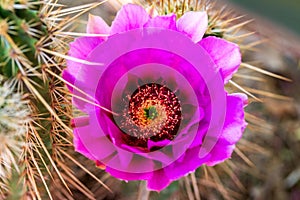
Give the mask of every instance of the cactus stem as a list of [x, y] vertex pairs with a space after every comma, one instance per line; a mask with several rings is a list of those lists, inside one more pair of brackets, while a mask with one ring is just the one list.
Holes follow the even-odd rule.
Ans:
[[7, 20], [0, 20], [0, 35], [2, 36], [6, 35], [9, 29], [9, 23], [8, 25]]
[[7, 10], [11, 10], [11, 12], [14, 8], [14, 0], [0, 0], [0, 3], [3, 8]]
[[30, 82], [27, 78], [23, 76], [22, 79], [25, 84], [30, 91], [32, 91], [32, 92], [41, 102], [54, 117], [57, 121], [66, 131], [70, 131], [70, 132], [72, 131], [60, 118], [56, 113], [46, 101], [36, 89]]
[[[92, 192], [79, 181], [72, 173], [72, 168], [70, 168], [62, 161], [65, 157], [62, 152], [66, 151], [72, 143], [71, 139], [72, 135], [72, 131], [68, 125], [72, 116], [71, 99], [71, 95], [67, 92], [63, 81], [58, 78], [65, 64], [66, 59], [90, 65], [101, 65], [101, 63], [92, 63], [84, 60], [76, 59], [65, 54], [68, 48], [68, 42], [72, 40], [74, 36], [84, 36], [80, 33], [74, 33], [68, 32], [76, 22], [78, 17], [95, 7], [109, 0], [70, 8], [64, 8], [62, 4], [57, 4], [58, 0], [0, 0], [1, 5], [0, 28], [0, 44], [4, 51], [0, 51], [0, 69], [6, 79], [11, 79], [16, 91], [27, 95], [32, 121], [26, 126], [28, 130], [24, 137], [24, 143], [29, 144], [24, 147], [24, 157], [21, 161], [25, 168], [20, 168], [21, 174], [17, 176], [17, 179], [24, 182], [24, 186], [27, 190], [26, 194], [22, 193], [23, 197], [29, 196], [33, 199], [44, 199], [45, 195], [49, 199], [56, 199], [51, 187], [56, 188], [61, 187], [59, 193], [67, 197], [72, 198], [70, 188], [77, 189], [91, 199], [94, 199]], [[0, 182], [4, 184], [8, 189], [3, 192], [1, 184], [0, 194], [0, 198], [8, 192], [15, 193], [16, 189], [11, 189], [6, 182]], [[84, 170], [95, 179], [98, 179], [86, 169]], [[67, 160], [77, 160], [71, 158], [72, 154], [68, 154]], [[3, 8], [4, 3], [9, 10]], [[108, 191], [110, 189], [102, 183]], [[60, 185], [50, 184], [54, 182]], [[101, 35], [92, 35], [98, 37]], [[103, 38], [108, 35], [102, 35]]]
[[[2, 76], [0, 76], [0, 144], [0, 190], [0, 199], [9, 196], [17, 198], [24, 194], [24, 181], [23, 164], [20, 160], [24, 159], [24, 148], [26, 148], [25, 135], [26, 137], [27, 130], [26, 125], [30, 122], [29, 116], [30, 112], [29, 111], [28, 102], [24, 101], [20, 93], [14, 93], [15, 81], [7, 81], [2, 84]], [[13, 189], [16, 192], [12, 192]]]
[[[34, 165], [35, 165], [36, 168], [39, 174], [43, 184], [45, 188], [50, 199], [53, 200], [52, 196], [50, 192], [44, 177], [38, 164], [32, 152], [30, 151], [28, 151], [30, 155]], [[41, 144], [43, 144], [42, 142]], [[39, 152], [38, 150], [37, 152]]]
[[12, 39], [7, 33], [8, 32], [6, 32], [2, 33], [2, 34], [7, 41], [12, 47], [16, 54], [22, 55], [23, 54], [22, 52]]
[[[57, 166], [53, 160], [47, 149], [40, 136], [38, 135], [40, 134], [35, 134], [35, 136], [38, 142], [41, 146], [43, 150], [50, 162], [52, 166], [56, 172], [63, 184], [70, 194], [72, 193], [69, 188], [61, 174], [62, 173], [58, 170]], [[68, 129], [70, 129], [69, 127]], [[41, 176], [42, 178], [42, 175]]]
[[40, 24], [39, 22], [29, 21], [30, 22], [23, 21], [21, 25], [22, 28], [27, 34], [37, 38], [41, 36], [43, 33], [43, 32], [38, 30], [32, 27], [38, 26]]
[[29, 61], [23, 57], [17, 54], [15, 51], [11, 50], [10, 51], [10, 52], [6, 59], [3, 63], [0, 63], [0, 66], [6, 65], [9, 61], [13, 61], [11, 62], [12, 64], [12, 70], [13, 74], [17, 74], [15, 65], [17, 65], [17, 66], [20, 71], [22, 75], [26, 75], [26, 74], [21, 64], [22, 62], [22, 64], [28, 66], [26, 67], [30, 67], [30, 63], [28, 63]]

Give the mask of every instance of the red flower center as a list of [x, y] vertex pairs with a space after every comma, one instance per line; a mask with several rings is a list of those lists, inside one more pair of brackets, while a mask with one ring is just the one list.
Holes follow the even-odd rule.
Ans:
[[129, 108], [124, 110], [122, 115], [120, 117], [120, 129], [124, 132], [123, 138], [126, 143], [131, 146], [138, 146], [143, 148], [147, 148], [147, 143], [149, 139], [156, 142], [161, 141], [166, 139], [173, 140], [179, 129], [180, 123], [182, 118], [181, 113], [181, 108], [179, 100], [173, 92], [165, 86], [153, 83], [140, 86], [129, 98]]

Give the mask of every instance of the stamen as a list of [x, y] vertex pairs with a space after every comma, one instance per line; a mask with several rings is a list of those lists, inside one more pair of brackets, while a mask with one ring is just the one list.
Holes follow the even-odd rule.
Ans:
[[148, 140], [156, 141], [166, 140], [164, 139], [172, 140], [176, 135], [178, 131], [182, 117], [181, 114], [181, 108], [179, 100], [173, 92], [165, 86], [153, 83], [140, 86], [129, 98], [129, 108], [124, 110], [122, 115], [118, 117], [120, 121], [120, 128], [124, 134], [124, 141], [129, 145], [139, 146], [140, 147], [147, 148], [147, 144]]

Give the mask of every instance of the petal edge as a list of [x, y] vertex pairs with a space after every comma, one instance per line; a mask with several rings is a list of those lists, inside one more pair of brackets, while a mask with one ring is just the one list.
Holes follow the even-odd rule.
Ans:
[[178, 19], [177, 24], [177, 30], [185, 34], [193, 40], [191, 41], [198, 42], [202, 39], [202, 38], [205, 33], [206, 30], [208, 25], [208, 17], [206, 12], [199, 12], [189, 11], [191, 12], [186, 12], [183, 16]]
[[238, 69], [241, 63], [241, 54], [238, 45], [220, 38], [218, 38], [214, 36], [210, 36], [201, 40], [198, 44], [200, 44], [210, 55], [213, 60], [220, 70], [224, 79], [225, 84], [231, 79], [233, 75]]
[[110, 28], [107, 24], [101, 17], [90, 14], [89, 13], [89, 17], [86, 31], [87, 33], [96, 34], [109, 34], [110, 30]]
[[150, 17], [148, 13], [140, 6], [133, 4], [125, 4], [117, 14], [112, 24], [110, 33], [111, 35], [115, 34], [120, 33], [134, 29], [141, 28], [147, 23]]

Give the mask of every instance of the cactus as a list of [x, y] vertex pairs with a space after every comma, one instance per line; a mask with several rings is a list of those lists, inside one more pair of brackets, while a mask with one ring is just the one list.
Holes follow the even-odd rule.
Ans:
[[[66, 9], [60, 4], [53, 0], [42, 1], [36, 0], [25, 1], [21, 0], [0, 0], [0, 73], [6, 81], [10, 82], [9, 91], [18, 93], [25, 97], [30, 110], [30, 121], [23, 126], [22, 137], [16, 139], [14, 135], [8, 132], [1, 132], [1, 137], [12, 138], [27, 145], [22, 146], [21, 151], [8, 146], [11, 151], [11, 156], [1, 156], [1, 161], [11, 168], [9, 173], [1, 174], [0, 179], [1, 190], [0, 198], [19, 199], [27, 197], [38, 199], [53, 198], [52, 190], [63, 193], [70, 198], [71, 194], [69, 187], [78, 188], [87, 196], [93, 198], [91, 192], [85, 187], [80, 186], [80, 181], [71, 173], [71, 169], [66, 163], [66, 159], [78, 163], [67, 150], [72, 144], [69, 124], [72, 111], [70, 97], [60, 76], [65, 61], [68, 45], [64, 44], [73, 38], [65, 34], [78, 17], [89, 10], [102, 3], [95, 3]], [[19, 103], [23, 105], [23, 101], [15, 100], [14, 104], [8, 104], [16, 109], [14, 114], [18, 115]], [[7, 120], [0, 124], [1, 129], [7, 125]], [[7, 108], [0, 106], [0, 112]], [[60, 190], [55, 190], [55, 187], [60, 187]], [[18, 124], [18, 120], [12, 122]], [[3, 99], [1, 95], [0, 104]], [[20, 114], [18, 118], [24, 116]], [[4, 171], [0, 168], [0, 173]], [[73, 13], [77, 14], [71, 17]]]
[[[26, 198], [35, 199], [54, 199], [54, 193], [59, 193], [56, 199], [66, 198], [73, 199], [71, 192], [72, 187], [78, 190], [90, 199], [94, 199], [92, 192], [73, 174], [72, 170], [76, 169], [74, 165], [84, 170], [102, 184], [102, 182], [74, 158], [72, 144], [72, 133], [69, 122], [72, 116], [72, 109], [69, 94], [64, 81], [60, 76], [65, 64], [66, 59], [84, 63], [85, 61], [73, 58], [66, 55], [68, 48], [68, 43], [73, 40], [73, 36], [85, 34], [71, 33], [72, 25], [80, 15], [105, 2], [86, 4], [72, 8], [66, 8], [55, 0], [0, 0], [0, 73], [6, 83], [0, 83], [0, 199], [22, 199]], [[224, 38], [240, 44], [241, 49], [248, 50], [259, 42], [247, 45], [240, 42], [253, 33], [238, 33], [239, 29], [250, 21], [236, 24], [240, 17], [229, 17], [229, 13], [209, 5], [204, 1], [192, 0], [186, 1], [170, 0], [166, 1], [158, 0], [155, 7], [162, 15], [174, 12], [179, 16], [189, 10], [207, 10], [209, 15], [209, 28], [206, 34]], [[204, 168], [205, 173], [209, 172], [217, 183], [217, 187], [224, 197], [228, 198], [226, 190], [222, 185], [214, 168]], [[242, 67], [250, 69], [285, 80], [289, 79], [261, 70], [244, 62]], [[229, 82], [235, 87], [247, 93], [254, 100], [260, 100], [234, 82]], [[195, 173], [185, 180], [186, 184], [195, 183]], [[216, 187], [212, 183], [212, 177], [202, 183]], [[227, 173], [232, 173], [228, 163], [224, 168], [228, 169]], [[192, 189], [197, 193], [197, 185]], [[155, 1], [148, 1], [150, 6]], [[242, 188], [241, 184], [237, 181], [237, 185]], [[238, 153], [243, 159], [243, 153]], [[137, 2], [145, 3], [141, 0]], [[110, 1], [114, 3], [118, 1]]]
[[0, 85], [0, 139], [1, 143], [0, 150], [0, 194], [0, 198], [4, 198], [5, 195], [9, 199], [19, 199], [24, 193], [25, 186], [24, 177], [22, 174], [24, 170], [24, 163], [21, 161], [24, 160], [24, 150], [26, 145], [25, 140], [27, 130], [26, 129], [26, 125], [29, 121], [29, 109], [26, 101], [22, 99], [22, 96], [18, 93], [14, 93], [13, 86], [11, 82], [7, 82]]
[[32, 5], [21, 4], [21, 1], [16, 1], [12, 5], [13, 1], [9, 1], [0, 5], [0, 21], [1, 31], [0, 35], [4, 38], [0, 41], [0, 44], [4, 51], [1, 51], [0, 57], [2, 66], [1, 71], [2, 74], [9, 78], [14, 77], [24, 68], [19, 66], [20, 65], [25, 67], [34, 66], [38, 65], [38, 61], [35, 55], [36, 49], [35, 45], [42, 36], [47, 34], [47, 30], [40, 17], [38, 13], [39, 7], [40, 6]]

